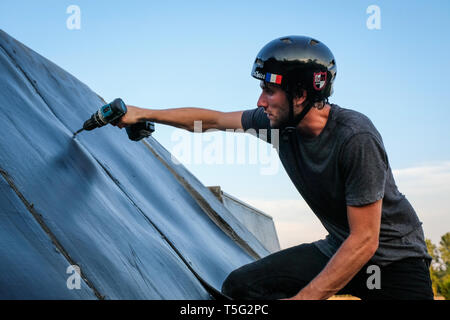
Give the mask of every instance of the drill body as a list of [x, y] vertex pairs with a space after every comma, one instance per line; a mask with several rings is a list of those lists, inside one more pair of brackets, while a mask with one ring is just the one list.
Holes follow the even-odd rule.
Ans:
[[126, 106], [122, 99], [119, 98], [108, 104], [103, 106], [96, 112], [91, 116], [91, 118], [86, 121], [83, 126], [83, 130], [90, 131], [96, 128], [101, 127], [109, 123], [115, 124], [122, 116], [126, 114], [127, 110]]
[[[121, 117], [125, 115], [128, 109], [122, 99], [118, 98], [112, 102], [103, 106], [96, 112], [83, 124], [83, 128], [78, 131], [74, 134], [74, 137], [80, 132], [84, 130], [89, 131], [107, 125], [108, 123], [115, 124], [119, 121]], [[140, 122], [127, 127], [126, 128], [127, 133], [129, 138], [134, 141], [138, 141], [145, 137], [149, 137], [154, 130], [154, 124], [148, 120], [144, 122]]]

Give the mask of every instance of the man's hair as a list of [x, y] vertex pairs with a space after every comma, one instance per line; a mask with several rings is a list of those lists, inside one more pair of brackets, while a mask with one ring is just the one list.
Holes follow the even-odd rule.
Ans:
[[[303, 96], [304, 91], [306, 91], [307, 95], [307, 99], [305, 100], [306, 104], [310, 103], [308, 100], [308, 95], [309, 93], [307, 89], [300, 83], [293, 84], [291, 89], [289, 89], [290, 92], [285, 91], [289, 94], [287, 95], [293, 98], [299, 98]], [[320, 101], [313, 102], [312, 107], [313, 107], [319, 110], [323, 109], [328, 102], [328, 98], [327, 98]]]

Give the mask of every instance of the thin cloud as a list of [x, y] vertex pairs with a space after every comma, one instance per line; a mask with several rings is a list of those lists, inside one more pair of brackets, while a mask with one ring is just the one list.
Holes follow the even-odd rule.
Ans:
[[260, 199], [242, 199], [247, 203], [272, 216], [274, 222], [281, 248], [283, 249], [304, 243], [312, 242], [325, 237], [327, 233], [304, 200], [299, 195], [299, 199], [272, 200]]
[[395, 170], [393, 172], [399, 190], [404, 194], [414, 207], [420, 219], [423, 223], [424, 232], [426, 237], [431, 239], [436, 245], [439, 241], [441, 236], [447, 232], [450, 232], [450, 208], [448, 202], [450, 194], [450, 162], [444, 162], [410, 168]]

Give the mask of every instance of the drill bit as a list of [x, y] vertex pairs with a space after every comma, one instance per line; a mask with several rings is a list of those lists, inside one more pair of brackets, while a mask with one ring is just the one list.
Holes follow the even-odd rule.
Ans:
[[83, 128], [81, 128], [81, 129], [74, 133], [73, 138], [75, 138], [75, 136], [79, 133], [85, 129]]

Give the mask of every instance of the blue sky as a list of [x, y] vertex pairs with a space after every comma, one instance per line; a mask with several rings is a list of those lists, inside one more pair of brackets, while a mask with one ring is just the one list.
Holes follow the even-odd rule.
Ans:
[[[166, 1], [42, 1], [1, 0], [0, 5], [0, 28], [71, 73], [108, 101], [121, 96], [128, 104], [157, 109], [176, 107], [201, 107], [224, 111], [233, 111], [254, 108], [260, 91], [258, 81], [250, 77], [252, 63], [259, 49], [270, 40], [281, 36], [295, 34], [310, 35], [324, 42], [333, 52], [337, 61], [338, 73], [331, 102], [362, 112], [371, 118], [383, 137], [392, 169], [407, 173], [410, 168], [439, 168], [447, 172], [450, 158], [448, 119], [450, 115], [449, 83], [450, 63], [449, 55], [450, 1], [366, 1], [362, 0], [330, 1]], [[295, 201], [300, 198], [281, 166], [277, 175], [261, 176], [259, 165], [199, 165], [185, 164], [206, 185], [220, 185], [230, 194], [247, 200], [257, 207], [263, 201]], [[173, 128], [157, 124], [155, 136], [170, 152], [174, 148]], [[65, 11], [69, 5], [79, 5], [81, 12], [81, 30], [69, 30], [65, 24], [70, 15]], [[381, 14], [381, 30], [370, 30], [365, 26], [369, 15], [365, 10], [371, 5], [379, 6]], [[427, 211], [420, 214], [426, 233], [436, 241], [444, 229], [426, 230]], [[426, 202], [439, 202], [441, 207], [426, 209], [447, 213], [445, 203], [430, 197]], [[436, 187], [436, 193], [446, 189], [449, 180], [443, 177]], [[276, 219], [279, 212], [269, 212]]]

